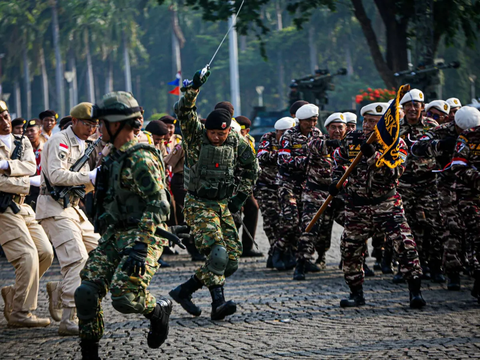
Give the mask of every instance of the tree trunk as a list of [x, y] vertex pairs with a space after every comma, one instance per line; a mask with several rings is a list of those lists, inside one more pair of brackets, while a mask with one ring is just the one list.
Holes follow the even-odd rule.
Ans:
[[25, 41], [23, 44], [22, 54], [24, 66], [24, 77], [25, 93], [26, 109], [27, 119], [31, 119], [31, 86], [29, 68], [29, 64], [27, 51], [26, 36], [25, 37]]
[[313, 23], [314, 22], [311, 22], [309, 27], [309, 31], [308, 36], [309, 34], [308, 42], [309, 40], [310, 58], [310, 70], [313, 75], [318, 66], [318, 55], [317, 48], [315, 40], [315, 27]]
[[[277, 92], [279, 96], [279, 105], [282, 110], [285, 105], [285, 72], [282, 49], [281, 51], [280, 47], [277, 52], [277, 71], [278, 79]], [[277, 24], [277, 31], [281, 31], [283, 28], [282, 14], [282, 10], [280, 0], [275, 1]]]
[[108, 66], [106, 78], [105, 87], [105, 93], [109, 93], [113, 91], [113, 64], [112, 55], [111, 53], [108, 57]]
[[43, 47], [41, 47], [39, 56], [40, 60], [41, 71], [43, 96], [44, 108], [45, 109], [49, 109], [49, 95], [48, 76], [45, 61], [44, 51]]
[[131, 74], [130, 61], [127, 43], [126, 39], [125, 32], [122, 32], [123, 50], [125, 74], [125, 88], [127, 92], [132, 92], [132, 85]]
[[377, 38], [373, 29], [371, 22], [366, 13], [361, 0], [351, 0], [352, 4], [354, 8], [354, 14], [359, 22], [365, 37], [373, 60], [376, 68], [380, 75], [386, 86], [390, 88], [396, 86], [396, 82], [392, 70], [388, 66], [384, 59], [379, 47], [378, 43]]
[[87, 94], [89, 102], [94, 103], [95, 103], [94, 79], [93, 73], [93, 69], [92, 64], [91, 55], [89, 47], [89, 37], [88, 30], [84, 30], [84, 38], [86, 55], [87, 63]]
[[56, 83], [56, 93], [57, 97], [56, 101], [57, 105], [57, 111], [61, 116], [65, 115], [64, 85], [63, 78], [63, 74], [61, 54], [59, 36], [59, 30], [57, 10], [57, 0], [51, 0], [52, 14], [53, 43], [54, 45], [55, 53], [56, 69], [55, 73]]
[[78, 84], [76, 66], [75, 56], [72, 48], [70, 51], [69, 61], [69, 65], [70, 71], [74, 72], [74, 76], [72, 82], [72, 100], [73, 104], [78, 104]]
[[14, 85], [15, 99], [16, 117], [20, 117], [22, 116], [21, 101], [21, 97], [20, 84], [18, 80], [19, 79], [15, 80]]

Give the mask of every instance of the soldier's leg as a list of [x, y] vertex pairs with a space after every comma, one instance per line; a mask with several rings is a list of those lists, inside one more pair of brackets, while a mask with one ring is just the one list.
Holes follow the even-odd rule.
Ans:
[[[257, 223], [258, 221], [259, 206], [256, 199], [251, 194], [246, 201], [243, 208], [243, 212], [244, 216], [243, 221], [245, 225], [251, 236], [255, 239]], [[253, 251], [254, 244], [252, 239], [251, 239], [244, 230], [242, 235], [243, 253], [245, 255], [256, 256], [257, 254], [261, 256], [261, 254]]]
[[82, 233], [83, 242], [88, 253], [97, 247], [100, 236], [98, 233], [95, 233], [93, 225], [87, 220], [84, 220], [79, 222], [79, 227]]
[[[255, 193], [255, 197], [259, 205], [263, 220], [263, 228], [271, 247], [276, 241], [276, 231], [274, 227], [275, 222], [274, 219], [279, 216], [279, 212], [274, 213], [278, 207], [277, 195], [275, 191], [271, 189], [266, 186], [256, 186]], [[275, 206], [275, 202], [277, 205]]]
[[224, 275], [226, 279], [228, 277], [234, 274], [238, 268], [238, 259], [243, 252], [243, 242], [239, 238], [237, 230], [232, 215], [226, 211], [222, 211], [222, 216], [220, 220], [221, 228], [227, 252], [228, 256], [228, 261], [225, 270]]
[[480, 204], [477, 203], [470, 199], [465, 200], [460, 200], [459, 206], [460, 214], [464, 222], [467, 247], [471, 249], [471, 257], [469, 267], [470, 274], [475, 280], [473, 288], [471, 292], [472, 296], [478, 299], [479, 304], [480, 302]]

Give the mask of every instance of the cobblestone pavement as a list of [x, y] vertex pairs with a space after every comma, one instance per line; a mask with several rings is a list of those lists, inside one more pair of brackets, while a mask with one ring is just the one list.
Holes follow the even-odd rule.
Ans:
[[[393, 285], [390, 276], [378, 275], [366, 280], [365, 287], [367, 305], [361, 308], [341, 309], [338, 301], [348, 293], [341, 272], [338, 268], [339, 254], [338, 246], [341, 228], [337, 226], [334, 235], [333, 247], [328, 254], [326, 271], [316, 274], [307, 274], [307, 281], [292, 282], [292, 272], [278, 272], [265, 268], [265, 259], [242, 259], [239, 270], [227, 282], [225, 290], [227, 298], [238, 302], [237, 312], [226, 321], [210, 321], [210, 299], [208, 290], [202, 289], [194, 295], [194, 300], [203, 308], [203, 314], [197, 318], [190, 316], [176, 304], [171, 317], [169, 338], [159, 350], [152, 350], [145, 344], [149, 321], [138, 315], [123, 315], [113, 310], [108, 296], [104, 302], [106, 331], [101, 343], [101, 358], [106, 359], [277, 359], [281, 358], [294, 359], [449, 359], [480, 358], [480, 305], [470, 296], [471, 280], [462, 276], [462, 291], [449, 293], [444, 284], [435, 284], [425, 281], [422, 290], [429, 305], [421, 310], [411, 310], [408, 306], [408, 293], [406, 285]], [[74, 337], [61, 337], [57, 335], [58, 323], [39, 329], [8, 329], [4, 317], [0, 314], [0, 359], [80, 359], [78, 339]], [[150, 288], [156, 296], [168, 296], [168, 291], [191, 276], [195, 265], [183, 254], [165, 257], [174, 267], [159, 270]], [[42, 279], [37, 316], [48, 316], [48, 305], [45, 284], [51, 280], [61, 280], [57, 261]], [[3, 257], [0, 261], [0, 286], [11, 284], [14, 278], [13, 268]], [[258, 239], [260, 249], [266, 252], [267, 244], [263, 231], [259, 231]], [[3, 300], [0, 305], [3, 310]]]

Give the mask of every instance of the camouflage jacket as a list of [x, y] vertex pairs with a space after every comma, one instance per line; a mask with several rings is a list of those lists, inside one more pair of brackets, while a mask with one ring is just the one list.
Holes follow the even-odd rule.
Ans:
[[306, 173], [308, 150], [308, 142], [317, 137], [322, 135], [321, 131], [317, 128], [315, 128], [306, 136], [302, 134], [298, 124], [296, 126], [287, 130], [280, 139], [280, 149], [278, 153], [278, 157], [279, 173], [277, 179], [278, 182], [286, 181], [298, 183], [302, 183], [306, 178]]
[[[195, 104], [198, 91], [191, 89], [187, 89], [186, 93], [175, 105], [175, 109], [180, 125], [183, 137], [183, 146], [185, 153], [185, 162], [186, 166], [191, 167], [198, 162], [199, 156], [204, 134], [206, 130], [204, 126], [200, 121], [197, 114]], [[242, 136], [234, 131], [230, 131], [228, 137], [236, 137], [238, 145], [236, 152], [236, 165], [235, 174], [239, 177], [239, 181], [236, 191], [244, 193], [248, 195], [252, 193], [254, 185], [258, 176], [258, 162], [248, 141]]]
[[[436, 177], [432, 170], [436, 169], [436, 162], [434, 158], [423, 158], [412, 156], [408, 156], [405, 171], [399, 182], [409, 184], [421, 182], [435, 182]], [[400, 120], [400, 137], [404, 140], [408, 147], [408, 152], [410, 155], [412, 145], [431, 129], [439, 125], [435, 120], [423, 117], [417, 124], [412, 125], [407, 122], [405, 118]]]
[[[456, 139], [458, 135], [455, 129], [455, 124], [453, 120], [452, 122], [444, 123], [429, 130], [412, 145], [411, 150], [411, 156], [423, 158], [436, 158], [436, 169], [441, 170], [446, 168], [450, 164], [455, 147], [455, 146], [448, 150], [442, 150], [440, 144], [442, 140]], [[455, 174], [451, 171], [447, 170], [439, 173], [443, 179], [452, 182], [455, 180]]]
[[[376, 167], [376, 162], [380, 157], [382, 153], [380, 152], [381, 146], [377, 143], [373, 145], [376, 147], [376, 153], [370, 158], [362, 157], [359, 163], [352, 172], [347, 181], [346, 188], [347, 194], [355, 194], [358, 196], [366, 198], [379, 197], [383, 196], [397, 187], [398, 180], [405, 170], [405, 164], [407, 157], [407, 147], [404, 141], [400, 138], [400, 156], [403, 161], [400, 165], [393, 169], [386, 166]], [[338, 182], [345, 171], [360, 151], [360, 146], [369, 138], [360, 130], [356, 130], [348, 133], [342, 143], [341, 147], [337, 148], [334, 152], [335, 167], [333, 173], [333, 181]]]
[[261, 168], [261, 172], [259, 176], [258, 182], [267, 185], [275, 185], [278, 168], [277, 162], [278, 156], [279, 144], [276, 139], [275, 131], [272, 131], [263, 135], [261, 139], [258, 151], [257, 156], [258, 161]]
[[462, 198], [466, 198], [473, 197], [477, 199], [480, 199], [480, 132], [480, 127], [476, 127], [465, 131], [459, 136], [457, 142], [453, 156], [451, 165], [451, 169], [457, 177], [456, 188]]
[[332, 174], [334, 162], [332, 155], [332, 153], [336, 149], [326, 145], [329, 139], [327, 135], [325, 135], [312, 139], [308, 144], [308, 152], [307, 159], [308, 157], [307, 170], [306, 169], [307, 175], [306, 187], [315, 190], [326, 190], [332, 181]]

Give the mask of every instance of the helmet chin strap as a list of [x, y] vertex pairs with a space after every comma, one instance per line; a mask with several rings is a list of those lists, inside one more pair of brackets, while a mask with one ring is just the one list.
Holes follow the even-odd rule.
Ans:
[[120, 132], [124, 127], [126, 125], [126, 121], [124, 121], [120, 122], [120, 125], [116, 132], [112, 135], [110, 128], [110, 123], [106, 121], [105, 122], [105, 126], [110, 138], [109, 143], [111, 143], [113, 144], [116, 138]]

